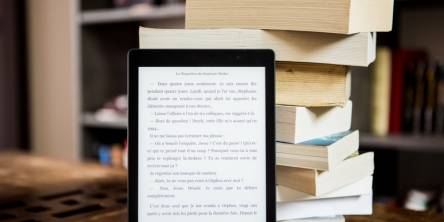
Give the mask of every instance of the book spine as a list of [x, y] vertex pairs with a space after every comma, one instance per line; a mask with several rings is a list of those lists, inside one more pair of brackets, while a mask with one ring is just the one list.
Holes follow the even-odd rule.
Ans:
[[415, 98], [413, 112], [413, 132], [416, 134], [423, 132], [424, 114], [424, 107], [425, 103], [424, 99], [425, 95], [425, 77], [424, 79], [425, 71], [425, 64], [421, 63], [419, 63], [416, 68], [415, 75]]
[[402, 53], [397, 51], [392, 58], [392, 67], [391, 90], [391, 97], [389, 121], [389, 133], [401, 133], [401, 120], [402, 98], [403, 85], [404, 81], [403, 70]]
[[389, 121], [390, 89], [390, 84], [391, 62], [391, 53], [390, 49], [385, 47], [380, 47], [377, 51], [376, 61], [375, 62], [373, 71], [372, 108], [372, 121], [371, 125], [372, 133], [379, 136], [384, 136], [388, 134], [389, 126]]
[[436, 119], [436, 133], [439, 134], [443, 134], [444, 132], [444, 73], [441, 66], [438, 65], [436, 68], [437, 88], [437, 98]]
[[436, 101], [436, 97], [437, 89], [435, 68], [433, 65], [429, 65], [427, 69], [426, 76], [425, 75], [426, 81], [426, 104], [424, 112], [424, 133], [427, 134], [432, 134], [435, 130], [435, 123], [434, 118], [435, 120]]

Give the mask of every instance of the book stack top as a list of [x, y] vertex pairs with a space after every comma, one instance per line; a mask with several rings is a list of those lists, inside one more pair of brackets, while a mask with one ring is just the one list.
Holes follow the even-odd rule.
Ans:
[[357, 0], [251, 0], [227, 0], [223, 1], [215, 0], [193, 0], [187, 1], [186, 10], [186, 28], [241, 28], [264, 29], [318, 32], [336, 33], [343, 34], [351, 34], [360, 32], [379, 31], [390, 31], [392, 27], [393, 4], [393, 0], [373, 0], [369, 1]]

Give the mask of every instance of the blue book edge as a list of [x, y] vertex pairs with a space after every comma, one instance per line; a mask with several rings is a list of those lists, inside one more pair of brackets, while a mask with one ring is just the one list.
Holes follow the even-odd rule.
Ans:
[[351, 133], [351, 131], [344, 131], [346, 132], [342, 132], [334, 134], [333, 134], [323, 137], [321, 137], [313, 139], [299, 143], [300, 144], [307, 145], [322, 146], [326, 146], [330, 145], [343, 138]]

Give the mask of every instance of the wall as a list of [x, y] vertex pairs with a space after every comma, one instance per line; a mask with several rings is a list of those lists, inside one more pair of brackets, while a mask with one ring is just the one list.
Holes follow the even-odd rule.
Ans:
[[77, 47], [77, 35], [76, 12], [77, 2], [73, 0], [27, 0], [27, 6], [29, 59], [31, 114], [31, 144], [33, 152], [43, 155], [66, 159], [76, 159], [80, 158], [78, 147], [78, 130], [77, 126], [78, 120], [78, 100]]
[[28, 146], [27, 123], [26, 76], [24, 50], [24, 38], [23, 40], [24, 23], [23, 19], [24, 15], [24, 2], [20, 0], [2, 0], [0, 3], [0, 90], [0, 149], [9, 148], [25, 148]]
[[436, 8], [409, 8], [402, 11], [400, 15], [400, 46], [403, 48], [425, 49], [429, 54], [431, 61], [437, 61], [444, 63], [444, 8], [442, 7], [438, 7]]

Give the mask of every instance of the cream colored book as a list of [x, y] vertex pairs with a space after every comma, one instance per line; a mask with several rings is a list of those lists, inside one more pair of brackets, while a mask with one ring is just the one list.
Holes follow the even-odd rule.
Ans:
[[394, 0], [286, 0], [222, 0], [186, 0], [186, 28], [237, 28], [270, 29], [300, 31], [321, 32], [347, 34], [362, 32], [377, 31], [390, 31], [392, 28], [393, 8]]
[[378, 136], [387, 136], [389, 129], [390, 98], [391, 80], [391, 74], [392, 70], [391, 65], [392, 61], [391, 50], [385, 47], [377, 48], [377, 58], [373, 68], [372, 83], [371, 111], [372, 115], [371, 127], [372, 133]]
[[294, 143], [294, 144], [329, 135], [350, 130], [352, 113], [352, 102], [348, 101], [344, 107], [308, 107], [292, 106], [276, 105], [276, 140], [279, 142]]
[[339, 65], [316, 64], [308, 63], [299, 63], [279, 62], [276, 66], [276, 103], [284, 105], [305, 106], [344, 106], [350, 96], [351, 86], [351, 76], [348, 67]]
[[359, 145], [359, 131], [348, 132], [343, 132], [322, 137], [296, 144], [276, 142], [276, 163], [277, 165], [303, 168], [321, 170], [331, 170], [342, 163], [342, 161], [354, 153], [358, 151]]
[[278, 203], [285, 202], [303, 201], [308, 200], [324, 199], [346, 197], [347, 197], [372, 194], [372, 188], [373, 176], [368, 176], [358, 181], [323, 195], [318, 196], [314, 196], [297, 190], [280, 185], [276, 185], [276, 200]]
[[256, 49], [260, 48], [273, 49], [275, 53], [277, 61], [317, 63], [357, 66], [367, 66], [374, 61], [375, 57], [376, 43], [376, 33], [360, 33], [348, 36], [325, 33], [262, 30], [246, 29], [208, 29], [198, 30], [170, 29], [164, 29], [142, 28], [139, 29], [139, 40], [140, 48], [157, 49]]
[[334, 169], [329, 171], [316, 171], [318, 170], [281, 166], [277, 166], [277, 184], [316, 196], [322, 195], [328, 193], [357, 181], [373, 174], [374, 168], [374, 153], [369, 152], [345, 160], [338, 166]]

